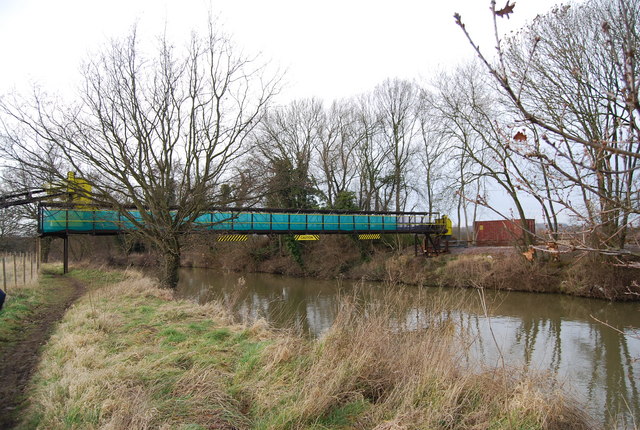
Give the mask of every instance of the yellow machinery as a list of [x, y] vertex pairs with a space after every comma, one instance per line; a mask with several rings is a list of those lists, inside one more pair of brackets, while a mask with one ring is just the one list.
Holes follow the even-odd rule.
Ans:
[[66, 186], [68, 197], [68, 203], [76, 205], [89, 205], [92, 201], [90, 197], [92, 191], [92, 187], [85, 179], [76, 177], [74, 172], [70, 171], [67, 175]]

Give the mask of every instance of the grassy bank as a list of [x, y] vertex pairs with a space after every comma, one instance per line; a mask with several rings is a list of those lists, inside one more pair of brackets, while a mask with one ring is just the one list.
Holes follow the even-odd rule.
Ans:
[[235, 324], [221, 304], [200, 305], [173, 299], [170, 291], [158, 289], [150, 280], [132, 272], [124, 281], [96, 287], [106, 272], [84, 270], [70, 275], [93, 280], [94, 287], [68, 311], [46, 348], [29, 394], [31, 402], [20, 428], [73, 428], [292, 429], [305, 428], [328, 429], [365, 428], [387, 429], [432, 428], [552, 429], [589, 428], [589, 420], [560, 393], [549, 388], [549, 381], [509, 369], [482, 370], [472, 364], [466, 365], [465, 340], [450, 320], [443, 317], [446, 303], [411, 303], [421, 313], [418, 322], [408, 323], [402, 312], [406, 298], [400, 293], [390, 293], [382, 302], [362, 303], [348, 296], [343, 299], [336, 323], [322, 339], [311, 340], [286, 332], [274, 331], [258, 321], [249, 326]]

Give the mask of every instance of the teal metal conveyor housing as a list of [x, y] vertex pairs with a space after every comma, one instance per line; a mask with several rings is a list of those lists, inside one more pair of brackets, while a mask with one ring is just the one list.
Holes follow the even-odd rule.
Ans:
[[[244, 208], [213, 208], [197, 218], [193, 225], [193, 230], [224, 233], [247, 234], [356, 234], [379, 233], [402, 233], [429, 234], [444, 236], [451, 234], [451, 221], [445, 216], [440, 216], [436, 213], [418, 212], [357, 212], [318, 210], [295, 210]], [[43, 236], [63, 236], [79, 234], [104, 235], [113, 235], [133, 232], [137, 229], [129, 219], [118, 211], [79, 205], [46, 204], [39, 207], [38, 232]], [[130, 209], [127, 214], [139, 223], [143, 223], [143, 218], [138, 210]]]

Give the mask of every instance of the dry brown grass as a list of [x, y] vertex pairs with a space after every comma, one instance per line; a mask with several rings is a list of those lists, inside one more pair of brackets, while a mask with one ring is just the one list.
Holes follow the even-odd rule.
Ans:
[[385, 268], [385, 264], [389, 256], [386, 252], [376, 252], [371, 255], [367, 261], [362, 262], [358, 265], [350, 269], [347, 275], [349, 278], [354, 279], [370, 281], [384, 281], [387, 274]]
[[352, 238], [348, 236], [338, 235], [327, 235], [321, 237], [320, 241], [310, 244], [304, 256], [305, 264], [305, 269], [311, 274], [317, 277], [325, 279], [333, 279], [340, 276], [361, 261], [361, 252], [356, 241]]
[[448, 261], [437, 273], [438, 285], [453, 287], [480, 287], [490, 289], [512, 290], [532, 292], [555, 293], [561, 292], [566, 294], [611, 300], [635, 300], [640, 290], [633, 285], [640, 275], [640, 269], [615, 266], [615, 261], [609, 261], [602, 256], [577, 254], [563, 255], [558, 261], [546, 261], [539, 258], [533, 261], [528, 261], [519, 254], [479, 255], [461, 255]]
[[288, 254], [280, 255], [282, 254], [277, 254], [261, 262], [260, 263], [257, 268], [257, 272], [280, 274], [297, 277], [305, 275], [305, 273], [302, 267]]
[[567, 268], [563, 274], [561, 286], [563, 292], [569, 294], [613, 300], [637, 300], [640, 292], [637, 282], [640, 277], [640, 269], [634, 268], [620, 267], [616, 265], [616, 261], [594, 256], [583, 256]]
[[491, 277], [495, 261], [494, 257], [485, 255], [471, 255], [467, 256], [461, 256], [451, 260], [437, 272], [438, 278], [438, 284], [442, 286], [455, 287], [486, 286], [487, 282]]
[[[307, 418], [320, 415], [342, 403], [362, 398], [375, 403], [396, 403], [405, 397], [407, 387], [412, 392], [426, 373], [451, 373], [450, 361], [443, 359], [454, 353], [451, 332], [437, 326], [422, 330], [414, 329], [408, 332], [405, 323], [400, 320], [401, 315], [395, 315], [388, 302], [372, 306], [359, 304], [352, 300], [345, 300], [333, 328], [328, 332], [320, 345], [304, 383], [300, 404], [301, 416]], [[433, 342], [433, 337], [425, 333], [438, 331], [439, 342]]]
[[[563, 255], [556, 261], [541, 253], [530, 263], [511, 247], [481, 247], [452, 250], [453, 254], [433, 258], [415, 257], [412, 244], [394, 252], [382, 242], [360, 243], [347, 236], [325, 234], [320, 241], [300, 244], [303, 266], [299, 265], [290, 254], [281, 237], [277, 239], [260, 236], [250, 236], [247, 242], [216, 242], [214, 234], [185, 236], [182, 264], [189, 267], [209, 267], [232, 272], [260, 272], [282, 274], [293, 276], [311, 276], [326, 279], [345, 278], [349, 279], [390, 282], [400, 284], [457, 287], [475, 287], [536, 292], [559, 293], [612, 300], [637, 300], [640, 290], [634, 283], [640, 276], [640, 269], [618, 267], [604, 257], [595, 255], [588, 256], [578, 253]], [[76, 259], [89, 254], [80, 249], [98, 249], [98, 255], [91, 254], [91, 264], [102, 261], [122, 265], [151, 266], [157, 263], [153, 253], [123, 255], [120, 247], [112, 240], [82, 238], [72, 244], [78, 250], [71, 253]]]

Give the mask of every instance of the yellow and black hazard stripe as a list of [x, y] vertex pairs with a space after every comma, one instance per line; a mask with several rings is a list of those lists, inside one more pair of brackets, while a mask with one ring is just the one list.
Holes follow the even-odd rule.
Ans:
[[310, 240], [319, 240], [320, 236], [321, 235], [317, 235], [307, 234], [305, 235], [294, 235], [294, 239], [297, 241]]
[[381, 237], [382, 236], [378, 233], [379, 234], [359, 234], [358, 237], [359, 240], [371, 240], [380, 239]]
[[238, 234], [234, 235], [230, 234], [228, 235], [224, 235], [218, 236], [217, 241], [220, 242], [242, 242], [247, 241], [247, 235]]

